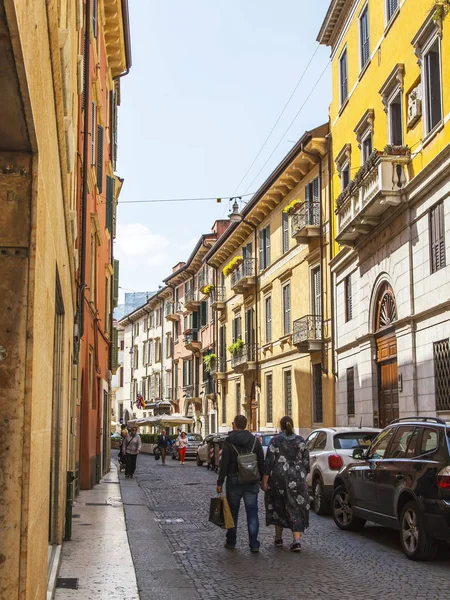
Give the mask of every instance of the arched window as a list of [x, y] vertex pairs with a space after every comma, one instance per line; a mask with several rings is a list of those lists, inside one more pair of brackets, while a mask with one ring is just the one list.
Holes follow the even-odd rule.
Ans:
[[375, 310], [375, 330], [376, 332], [390, 327], [398, 318], [395, 296], [391, 286], [388, 282], [384, 282], [379, 290]]

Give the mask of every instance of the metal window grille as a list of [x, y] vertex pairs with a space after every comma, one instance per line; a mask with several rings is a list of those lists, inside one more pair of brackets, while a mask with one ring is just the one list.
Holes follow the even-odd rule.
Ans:
[[322, 367], [321, 363], [313, 364], [313, 383], [314, 417], [314, 423], [323, 423], [323, 406], [322, 383]]
[[273, 385], [272, 374], [266, 376], [266, 397], [267, 406], [266, 408], [267, 412], [267, 416], [266, 420], [268, 424], [273, 422]]
[[286, 415], [292, 416], [292, 375], [291, 371], [285, 371], [284, 376], [284, 387], [285, 403], [285, 407]]
[[347, 368], [347, 415], [351, 416], [355, 415], [355, 406], [354, 383], [354, 367], [349, 367], [351, 368]]
[[446, 411], [450, 410], [450, 343], [449, 339], [446, 339], [433, 343], [434, 364], [435, 384], [436, 410], [441, 411]]

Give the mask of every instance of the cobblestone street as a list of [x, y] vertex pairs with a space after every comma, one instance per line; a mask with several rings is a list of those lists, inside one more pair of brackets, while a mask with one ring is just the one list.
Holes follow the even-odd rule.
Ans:
[[[182, 598], [183, 581], [195, 592], [193, 596], [205, 600], [250, 598], [254, 600], [305, 598], [320, 598], [341, 599], [345, 598], [384, 599], [443, 599], [449, 597], [450, 574], [450, 551], [444, 550], [437, 561], [426, 563], [414, 563], [407, 560], [402, 551], [397, 533], [378, 526], [368, 524], [361, 533], [346, 533], [339, 531], [330, 517], [318, 517], [311, 512], [311, 524], [304, 537], [302, 554], [298, 555], [273, 547], [273, 530], [266, 527], [263, 505], [263, 494], [260, 494], [261, 550], [259, 554], [249, 553], [244, 508], [241, 508], [237, 550], [228, 552], [223, 546], [225, 533], [208, 522], [209, 500], [215, 493], [216, 474], [196, 466], [194, 461], [188, 461], [184, 467], [169, 458], [165, 468], [151, 456], [140, 455], [134, 482], [121, 478], [122, 487], [131, 491], [140, 485], [150, 517], [149, 522], [154, 522], [168, 544], [172, 556], [178, 563], [178, 580], [169, 582], [174, 589], [167, 598]], [[131, 548], [135, 563], [139, 588], [148, 590], [141, 594], [141, 600], [167, 597], [150, 593], [155, 572], [148, 573], [148, 563], [155, 561], [159, 552], [151, 542], [152, 532], [142, 531], [142, 535], [129, 535]], [[164, 573], [170, 578], [174, 571], [166, 561], [160, 567], [159, 585], [163, 587]], [[133, 502], [125, 492], [124, 501], [128, 525], [127, 503], [133, 509]], [[134, 522], [134, 527], [139, 529], [139, 523]]]

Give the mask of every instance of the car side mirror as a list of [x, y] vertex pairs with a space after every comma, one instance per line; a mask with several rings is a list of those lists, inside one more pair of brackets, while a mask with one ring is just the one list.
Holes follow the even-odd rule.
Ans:
[[353, 452], [352, 457], [353, 459], [358, 460], [362, 460], [365, 458], [366, 454], [365, 450], [362, 448], [356, 448]]

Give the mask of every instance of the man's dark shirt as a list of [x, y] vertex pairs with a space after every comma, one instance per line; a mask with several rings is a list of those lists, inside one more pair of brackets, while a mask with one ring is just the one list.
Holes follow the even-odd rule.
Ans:
[[258, 465], [261, 478], [264, 471], [264, 453], [260, 442], [247, 430], [236, 430], [229, 433], [224, 443], [223, 448], [217, 485], [222, 486], [226, 476], [237, 475], [237, 453], [233, 446], [242, 454], [251, 452], [254, 443], [255, 443], [253, 451], [257, 457]]
[[158, 438], [157, 446], [161, 448], [167, 448], [167, 447], [169, 443], [169, 437], [168, 435], [164, 435], [160, 434]]

